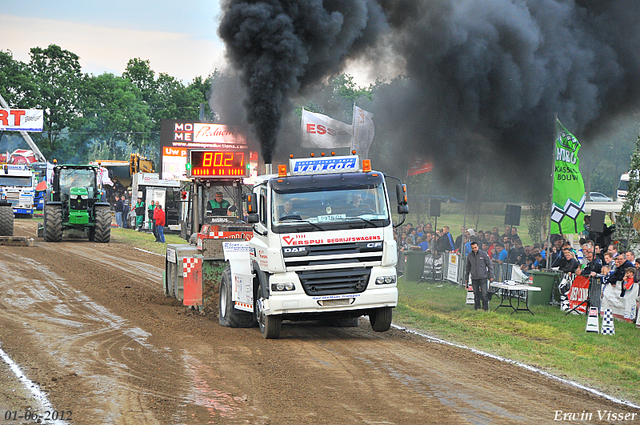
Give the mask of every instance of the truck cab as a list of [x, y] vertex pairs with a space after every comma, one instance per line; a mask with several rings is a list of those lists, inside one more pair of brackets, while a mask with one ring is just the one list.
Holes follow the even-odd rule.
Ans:
[[[348, 321], [368, 314], [374, 331], [385, 331], [390, 328], [393, 310], [398, 300], [396, 266], [397, 260], [397, 249], [393, 234], [392, 217], [384, 173], [371, 170], [367, 160], [362, 167], [357, 155], [349, 156], [297, 160], [291, 159], [288, 173], [285, 166], [278, 166], [278, 174], [260, 177], [253, 190], [249, 219], [254, 225], [254, 236], [248, 241], [254, 289], [254, 314], [264, 338], [278, 338], [282, 320], [303, 320], [326, 319]], [[406, 214], [406, 187], [399, 184], [399, 213]], [[247, 304], [248, 300], [239, 299], [240, 304]]]
[[34, 212], [35, 189], [37, 182], [33, 171], [25, 164], [3, 164], [0, 173], [0, 190], [6, 199], [12, 206], [14, 214], [19, 215], [32, 216]]

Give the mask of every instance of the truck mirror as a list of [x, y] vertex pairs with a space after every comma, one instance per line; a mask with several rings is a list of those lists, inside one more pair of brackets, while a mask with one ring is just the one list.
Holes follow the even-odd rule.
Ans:
[[396, 189], [397, 201], [398, 205], [407, 205], [407, 189], [405, 184], [398, 184], [396, 185]]
[[397, 210], [398, 208], [398, 214], [402, 215], [410, 213], [409, 212], [408, 205], [404, 204], [406, 205], [398, 205]]
[[259, 221], [259, 216], [256, 214], [249, 214], [247, 217], [247, 222], [250, 223], [258, 223]]
[[258, 210], [257, 209], [257, 202], [256, 198], [254, 194], [248, 194], [246, 195], [247, 207], [247, 212], [249, 216], [253, 215], [257, 215]]

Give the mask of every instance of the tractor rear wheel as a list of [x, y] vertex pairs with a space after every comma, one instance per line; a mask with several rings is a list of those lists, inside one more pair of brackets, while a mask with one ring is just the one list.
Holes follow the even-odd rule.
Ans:
[[45, 204], [44, 210], [45, 218], [44, 237], [46, 242], [61, 242], [63, 233], [62, 218], [62, 205], [51, 205]]
[[0, 236], [14, 236], [14, 216], [13, 209], [11, 205], [2, 205], [0, 208]]
[[108, 206], [95, 206], [95, 227], [92, 233], [90, 229], [90, 239], [92, 235], [94, 241], [100, 243], [110, 243], [111, 217], [112, 219], [110, 210]]

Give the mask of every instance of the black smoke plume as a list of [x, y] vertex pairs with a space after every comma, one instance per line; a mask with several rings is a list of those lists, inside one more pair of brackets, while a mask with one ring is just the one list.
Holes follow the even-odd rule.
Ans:
[[640, 25], [635, 17], [640, 16], [640, 2], [618, 1], [613, 2], [553, 0], [481, 0], [466, 2], [443, 0], [417, 1], [380, 1], [392, 27], [386, 39], [403, 64], [406, 80], [396, 82], [382, 92], [376, 103], [376, 118], [395, 123], [399, 141], [413, 152], [430, 153], [448, 176], [468, 164], [474, 164], [479, 173], [484, 168], [499, 168], [509, 175], [521, 175], [529, 185], [542, 175], [549, 175], [554, 134], [554, 113], [584, 144], [610, 117], [637, 109], [640, 91]]
[[262, 155], [266, 163], [270, 163], [284, 112], [290, 111], [290, 98], [307, 86], [329, 75], [340, 73], [349, 55], [357, 54], [373, 43], [380, 33], [385, 20], [380, 7], [373, 1], [343, 1], [339, 0], [327, 1], [309, 0], [287, 1], [250, 1], [228, 0], [221, 2], [222, 14], [218, 33], [227, 46], [227, 56], [234, 68], [239, 71], [241, 80], [246, 88], [244, 103], [247, 113], [247, 121], [251, 124], [261, 144]]
[[473, 0], [283, 1], [266, 1], [224, 1], [219, 34], [226, 43], [229, 60], [240, 73], [246, 92], [245, 104], [247, 115], [261, 142], [264, 161], [270, 161], [283, 115], [289, 110], [292, 97], [325, 78], [343, 72], [349, 60], [369, 61], [373, 68], [394, 67], [404, 77], [377, 86], [373, 101], [367, 107], [375, 114], [376, 134], [374, 145], [390, 144], [398, 169], [406, 169], [409, 157], [418, 154], [430, 155], [444, 175], [452, 175], [463, 166], [500, 168], [507, 175], [523, 175], [528, 185], [549, 174], [554, 136], [554, 113], [586, 145], [608, 121], [638, 110], [640, 95], [640, 3], [634, 0]]

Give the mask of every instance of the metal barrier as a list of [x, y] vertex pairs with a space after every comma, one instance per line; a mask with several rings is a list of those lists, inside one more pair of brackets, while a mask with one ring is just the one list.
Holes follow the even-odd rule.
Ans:
[[[597, 307], [599, 310], [601, 306], [602, 286], [601, 277], [590, 277], [589, 282], [588, 297], [584, 302], [588, 311], [588, 307]], [[561, 308], [564, 311], [570, 311], [568, 298], [570, 290], [576, 275], [575, 274], [565, 273], [557, 288], [559, 293]], [[553, 292], [555, 298], [555, 291], [554, 293]]]
[[601, 279], [596, 277], [590, 278], [589, 293], [589, 303], [591, 307], [597, 307], [600, 311], [601, 304], [602, 288], [602, 284]]
[[445, 274], [444, 265], [445, 253], [435, 253], [429, 252], [426, 254], [422, 278], [422, 280], [427, 281], [443, 281]]

